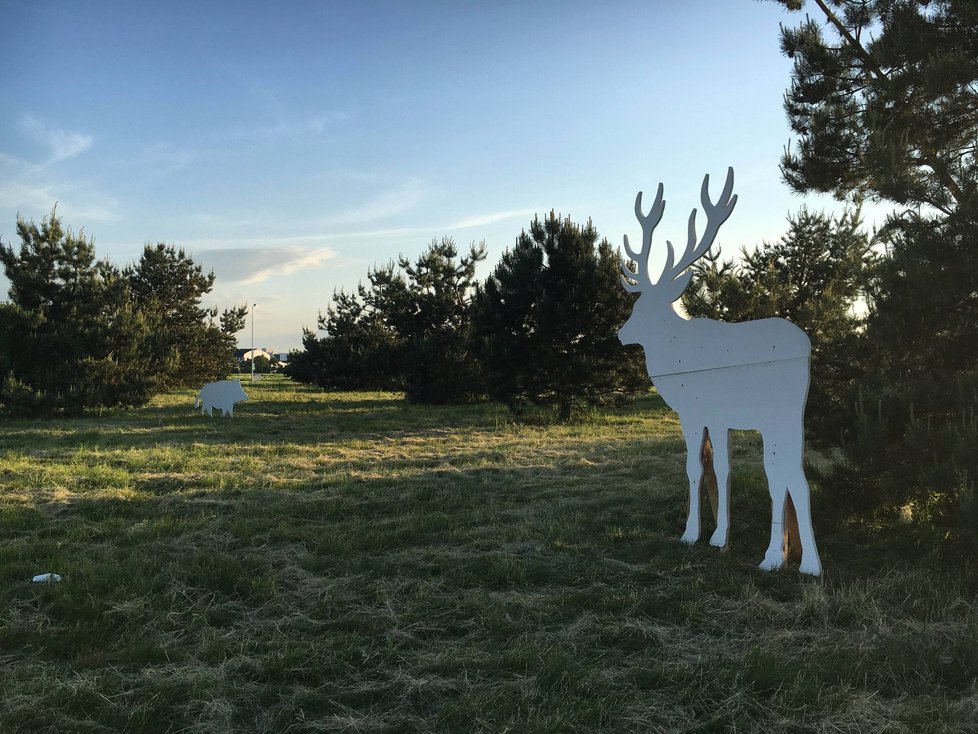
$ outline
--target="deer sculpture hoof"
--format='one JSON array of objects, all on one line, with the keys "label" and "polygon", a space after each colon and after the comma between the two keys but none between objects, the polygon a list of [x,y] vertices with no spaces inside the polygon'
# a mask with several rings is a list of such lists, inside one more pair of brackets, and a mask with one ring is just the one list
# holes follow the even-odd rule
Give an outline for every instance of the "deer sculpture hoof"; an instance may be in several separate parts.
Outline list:
[{"label": "deer sculpture hoof", "polygon": [[727,534],[718,528],[713,534],[709,542],[712,547],[725,548],[727,545]]},{"label": "deer sculpture hoof", "polygon": [[773,551],[769,551],[765,554],[765,558],[759,566],[760,569],[766,571],[778,570],[784,563],[783,553],[779,550]]},{"label": "deer sculpture hoof", "polygon": [[802,561],[799,567],[800,573],[816,576],[821,576],[821,565],[817,557],[815,559],[807,558],[803,555]]},{"label": "deer sculpture hoof", "polygon": [[699,533],[698,529],[687,529],[680,538],[681,542],[688,544],[693,544],[697,541],[699,537]]}]

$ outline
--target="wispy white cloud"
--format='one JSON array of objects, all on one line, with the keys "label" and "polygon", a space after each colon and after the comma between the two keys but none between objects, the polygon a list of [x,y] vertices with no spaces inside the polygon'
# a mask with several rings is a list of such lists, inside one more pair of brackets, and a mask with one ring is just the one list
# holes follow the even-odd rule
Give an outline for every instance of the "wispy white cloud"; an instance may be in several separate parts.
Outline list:
[{"label": "wispy white cloud", "polygon": [[319,136],[330,127],[337,122],[348,119],[348,114],[337,111],[304,116],[288,117],[281,117],[272,123],[243,127],[235,127],[223,134],[221,137],[239,141],[262,141],[293,137],[312,137]]},{"label": "wispy white cloud", "polygon": [[250,125],[233,128],[226,133],[226,137],[238,140],[259,141],[279,138],[319,136],[334,124],[349,119],[350,113],[339,110],[293,112],[283,100],[277,85],[234,66],[227,65],[225,71],[229,77],[241,90],[255,111],[253,119],[260,121]]},{"label": "wispy white cloud", "polygon": [[115,197],[106,193],[93,183],[84,181],[63,182],[54,178],[46,168],[0,152],[0,209],[20,213],[29,218],[46,215],[55,203],[59,203],[59,213],[75,225],[81,220],[106,221],[116,219],[119,203]]},{"label": "wispy white cloud", "polygon": [[394,188],[383,191],[359,205],[342,213],[328,218],[325,224],[330,225],[346,225],[370,222],[383,219],[409,211],[419,205],[426,197],[428,193],[428,186],[419,179],[411,179]]},{"label": "wispy white cloud", "polygon": [[520,209],[516,210],[509,210],[473,216],[459,221],[448,228],[453,229],[461,229],[479,227],[503,221],[520,218],[524,219],[532,216],[541,210],[535,209]]},{"label": "wispy white cloud", "polygon": [[58,198],[49,186],[36,185],[21,181],[5,181],[0,184],[0,208],[12,209],[25,212],[42,211],[49,211]]},{"label": "wispy white cloud", "polygon": [[194,255],[199,262],[213,269],[220,278],[244,285],[251,285],[263,282],[274,276],[287,275],[302,270],[318,269],[336,257],[336,252],[329,248],[306,248],[295,246],[276,247],[230,248],[199,251]]},{"label": "wispy white cloud", "polygon": [[54,162],[73,157],[88,149],[93,143],[93,137],[81,133],[63,130],[51,127],[39,120],[28,115],[23,115],[18,122],[18,130],[50,149],[51,156],[48,162]]},{"label": "wispy white cloud", "polygon": [[[520,209],[476,215],[451,223],[420,226],[386,228],[350,229],[340,232],[333,231],[285,236],[277,235],[252,237],[215,239],[209,238],[187,241],[186,246],[193,248],[206,248],[200,252],[236,252],[240,250],[225,245],[240,245],[242,250],[253,251],[266,250],[280,252],[276,247],[303,249],[325,249],[329,248],[312,248],[308,246],[330,242],[337,242],[368,239],[395,239],[422,235],[431,236],[455,230],[477,228],[502,221],[530,217],[543,209]],[[225,229],[234,225],[230,220],[216,219]],[[260,220],[242,220],[241,224],[252,225]]]}]

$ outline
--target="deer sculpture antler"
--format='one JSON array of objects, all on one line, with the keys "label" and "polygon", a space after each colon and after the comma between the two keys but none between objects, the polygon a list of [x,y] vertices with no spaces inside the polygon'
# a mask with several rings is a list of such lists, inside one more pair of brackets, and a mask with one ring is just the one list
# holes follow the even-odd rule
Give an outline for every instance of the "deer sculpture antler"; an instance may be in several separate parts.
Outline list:
[{"label": "deer sculpture antler", "polygon": [[623,286],[631,292],[639,292],[656,286],[667,287],[672,300],[678,298],[689,284],[693,274],[687,268],[710,249],[720,227],[732,213],[737,201],[737,195],[733,195],[734,175],[732,167],[728,169],[724,187],[717,202],[712,202],[709,195],[709,174],[705,174],[701,189],[701,200],[707,219],[707,225],[701,240],[697,237],[695,220],[697,211],[694,207],[688,221],[688,237],[686,246],[677,262],[671,241],[666,240],[667,256],[663,269],[655,282],[651,280],[648,265],[651,252],[652,235],[664,213],[663,184],[659,184],[655,200],[648,214],[642,214],[642,191],[637,194],[635,205],[636,217],[642,226],[643,236],[642,248],[637,253],[630,245],[627,233],[624,237],[624,249],[636,266],[635,270],[630,269],[627,262],[622,262]]}]

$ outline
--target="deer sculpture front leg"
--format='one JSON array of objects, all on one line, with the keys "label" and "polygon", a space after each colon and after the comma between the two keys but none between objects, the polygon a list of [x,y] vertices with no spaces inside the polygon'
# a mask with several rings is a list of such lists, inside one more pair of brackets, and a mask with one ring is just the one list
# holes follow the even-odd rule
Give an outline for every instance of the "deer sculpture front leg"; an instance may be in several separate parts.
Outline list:
[{"label": "deer sculpture front leg", "polygon": [[717,506],[716,511],[717,525],[713,535],[710,540],[710,544],[716,547],[725,548],[728,542],[730,519],[731,452],[730,431],[726,428],[717,428],[709,432],[713,445],[713,453],[714,469],[717,479]]},{"label": "deer sculpture front leg", "polygon": [[731,475],[730,471],[731,461],[729,430],[725,428],[717,428],[697,427],[701,421],[683,422],[683,431],[687,448],[686,468],[689,487],[689,509],[685,530],[681,538],[682,542],[693,543],[699,539],[701,532],[701,520],[700,505],[704,479],[703,445],[709,435],[713,445],[713,464],[717,482],[716,514],[717,526],[709,542],[713,546],[722,548],[727,546],[729,534],[730,487]]},{"label": "deer sculpture front leg", "polygon": [[704,427],[697,421],[688,427],[684,424],[682,428],[685,439],[687,452],[686,459],[686,469],[689,488],[689,506],[685,530],[681,537],[681,541],[688,544],[696,543],[700,536],[700,497],[701,479],[703,472],[701,457],[701,450],[704,437]]}]

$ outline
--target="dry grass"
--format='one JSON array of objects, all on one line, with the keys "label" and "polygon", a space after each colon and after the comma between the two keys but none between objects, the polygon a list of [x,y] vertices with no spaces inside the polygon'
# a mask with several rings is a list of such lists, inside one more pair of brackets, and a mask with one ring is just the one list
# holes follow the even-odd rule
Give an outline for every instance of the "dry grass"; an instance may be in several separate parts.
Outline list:
[{"label": "dry grass", "polygon": [[[746,435],[735,444],[734,549],[728,553],[677,544],[684,502],[683,447],[675,420],[655,398],[575,425],[515,425],[496,407],[421,408],[390,394],[326,394],[270,379],[247,388],[253,397],[229,420],[195,415],[188,394],[166,397],[139,411],[70,421],[5,423],[0,429],[0,730],[64,732],[755,731],[865,732],[974,731],[978,715],[978,617],[973,599],[948,572],[873,559],[821,528],[826,576],[819,580],[755,571],[766,543],[767,507],[757,441]],[[60,585],[32,585],[29,577],[45,570],[63,574]]]}]

